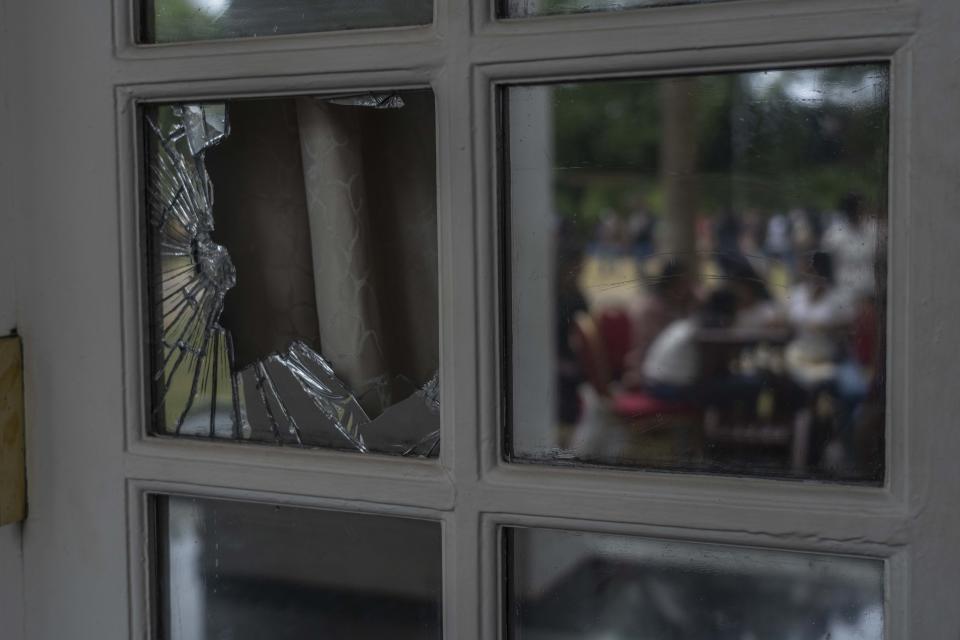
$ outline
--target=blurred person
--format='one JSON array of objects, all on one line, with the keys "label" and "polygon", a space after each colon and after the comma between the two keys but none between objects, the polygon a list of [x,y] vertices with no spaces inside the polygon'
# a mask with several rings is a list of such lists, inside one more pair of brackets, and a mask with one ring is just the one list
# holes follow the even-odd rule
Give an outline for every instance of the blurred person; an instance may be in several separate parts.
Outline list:
[{"label": "blurred person", "polygon": [[722,254],[737,255],[741,253],[740,243],[743,225],[735,212],[727,207],[714,222],[714,233],[716,237],[716,250]]},{"label": "blurred person", "polygon": [[659,274],[649,282],[646,294],[638,297],[628,309],[631,320],[631,348],[625,357],[623,383],[626,388],[637,388],[643,384],[643,368],[649,347],[663,330],[673,322],[687,315],[695,300],[693,276],[686,264],[671,258],[663,266]]},{"label": "blurred person", "polygon": [[762,254],[765,231],[765,226],[761,214],[755,209],[749,209],[743,214],[742,231],[739,243],[741,253],[753,267],[755,271],[766,273],[768,266],[768,262]]},{"label": "blurred person", "polygon": [[556,328],[557,378],[557,413],[562,431],[568,431],[579,419],[581,408],[578,389],[583,381],[583,376],[579,362],[570,342],[570,336],[576,312],[588,310],[587,302],[579,286],[579,279],[583,264],[583,253],[580,241],[572,236],[572,231],[561,228],[557,242],[556,273]]},{"label": "blurred person", "polygon": [[792,250],[795,255],[806,255],[819,249],[822,231],[819,216],[813,211],[798,207],[793,209],[789,212]]},{"label": "blurred person", "polygon": [[615,267],[617,259],[622,255],[624,232],[622,220],[616,212],[609,210],[604,211],[596,228],[596,239],[591,252],[598,261],[601,269],[607,272],[612,271]]},{"label": "blurred person", "polygon": [[772,214],[767,222],[766,233],[764,243],[764,249],[770,258],[783,264],[791,273],[793,269],[792,232],[789,217],[782,212],[778,211]]},{"label": "blurred person", "polygon": [[627,221],[627,232],[633,256],[639,263],[646,259],[653,253],[654,249],[656,226],[656,220],[647,210],[642,208],[634,211]]},{"label": "blurred person", "polygon": [[787,368],[794,380],[807,390],[814,418],[828,425],[814,430],[809,462],[816,465],[826,453],[829,466],[841,466],[849,461],[854,452],[852,427],[859,407],[868,392],[869,381],[862,368],[851,356],[847,338],[855,316],[855,307],[848,295],[835,284],[833,261],[829,253],[819,251],[813,253],[801,272],[801,281],[791,290],[788,305],[788,317],[797,334],[786,350]]},{"label": "blurred person", "polygon": [[786,326],[786,312],[779,303],[770,293],[765,280],[756,270],[750,261],[744,256],[720,255],[716,261],[727,284],[737,298],[738,308],[734,324],[737,329],[766,329]]},{"label": "blurred person", "polygon": [[816,250],[807,261],[801,262],[798,283],[789,291],[787,303],[787,317],[797,334],[789,346],[787,352],[788,365],[799,382],[809,385],[831,378],[835,372],[835,365],[840,354],[843,335],[854,319],[854,309],[848,297],[835,285],[833,261],[829,253]]},{"label": "blurred person", "polygon": [[730,329],[735,321],[738,304],[736,294],[728,288],[720,288],[711,292],[703,304],[690,315],[674,321],[661,332],[650,346],[643,367],[644,388],[647,393],[663,401],[700,406],[729,407],[738,405],[754,408],[762,385],[757,377],[731,373],[723,361],[711,361],[703,351],[699,335],[702,330]]},{"label": "blurred person", "polygon": [[713,236],[713,226],[711,218],[705,212],[699,211],[694,218],[694,250],[700,254],[706,254],[714,251],[715,244]]},{"label": "blurred person", "polygon": [[849,193],[842,197],[839,203],[839,213],[824,234],[822,246],[825,251],[829,251],[836,261],[837,284],[853,299],[858,301],[875,296],[876,292],[875,272],[877,247],[879,240],[879,227],[876,217],[865,215],[862,199],[857,193]]}]

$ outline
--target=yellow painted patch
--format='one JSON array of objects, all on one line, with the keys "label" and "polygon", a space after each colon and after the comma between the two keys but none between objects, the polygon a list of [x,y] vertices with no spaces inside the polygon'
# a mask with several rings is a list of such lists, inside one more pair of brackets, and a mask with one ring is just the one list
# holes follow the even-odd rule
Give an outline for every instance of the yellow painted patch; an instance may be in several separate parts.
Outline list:
[{"label": "yellow painted patch", "polygon": [[24,416],[21,345],[18,337],[0,338],[0,526],[24,520],[26,513],[26,486],[24,444]]}]

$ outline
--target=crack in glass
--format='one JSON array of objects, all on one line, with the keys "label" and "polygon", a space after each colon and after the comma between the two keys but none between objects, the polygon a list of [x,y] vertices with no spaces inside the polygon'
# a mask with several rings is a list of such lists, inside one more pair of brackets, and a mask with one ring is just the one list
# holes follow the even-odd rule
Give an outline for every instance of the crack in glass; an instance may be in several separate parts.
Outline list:
[{"label": "crack in glass", "polygon": [[[231,135],[228,109],[225,103],[172,105],[157,109],[153,117],[146,117],[151,148],[147,185],[148,220],[154,232],[154,337],[156,348],[152,380],[155,390],[153,415],[158,433],[239,440],[271,440],[282,445],[317,446],[425,457],[436,455],[439,444],[439,377],[436,373],[425,385],[372,420],[355,394],[337,375],[329,361],[301,340],[293,340],[285,350],[268,355],[240,368],[232,334],[221,322],[225,298],[237,283],[237,274],[227,248],[214,241],[214,186],[206,168],[205,153]],[[336,104],[380,109],[404,107],[403,99],[395,93],[346,95],[330,98]],[[428,434],[411,442],[396,436],[394,426],[403,423],[420,425],[415,432]],[[375,392],[385,381],[371,380],[366,392]],[[305,418],[303,407],[311,408]],[[265,423],[268,435],[258,423]]]}]

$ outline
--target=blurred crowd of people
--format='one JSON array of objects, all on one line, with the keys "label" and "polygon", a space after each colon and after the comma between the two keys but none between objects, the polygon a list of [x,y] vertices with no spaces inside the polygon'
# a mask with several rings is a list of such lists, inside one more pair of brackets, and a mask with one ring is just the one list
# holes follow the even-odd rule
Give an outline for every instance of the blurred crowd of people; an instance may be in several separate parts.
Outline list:
[{"label": "blurred crowd of people", "polygon": [[[635,260],[638,277],[621,311],[629,320],[629,342],[615,366],[615,387],[619,393],[642,393],[660,402],[713,411],[726,424],[738,425],[796,421],[800,416],[811,422],[805,469],[870,479],[882,463],[883,405],[883,233],[880,217],[868,210],[859,194],[847,194],[833,211],[798,209],[786,212],[728,211],[687,221],[691,251],[664,251],[660,225],[681,224],[640,212],[624,218],[612,213],[598,223],[594,242],[584,247],[561,228],[558,257],[558,399],[561,424],[583,421],[582,387],[590,382],[583,355],[570,338],[576,312],[598,314],[588,301],[591,284],[583,278],[584,258],[595,261],[601,273],[616,261]],[[749,465],[749,452],[738,452]]]}]

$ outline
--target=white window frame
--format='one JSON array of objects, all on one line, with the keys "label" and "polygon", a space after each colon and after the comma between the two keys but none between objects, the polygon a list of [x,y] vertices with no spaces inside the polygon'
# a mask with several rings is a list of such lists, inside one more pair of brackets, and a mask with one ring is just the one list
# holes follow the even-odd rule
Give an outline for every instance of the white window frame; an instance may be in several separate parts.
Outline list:
[{"label": "white window frame", "polygon": [[[960,296],[947,274],[960,272],[960,252],[949,250],[960,207],[960,144],[956,116],[960,90],[949,71],[960,57],[956,0],[753,0],[511,20],[496,20],[492,0],[435,0],[435,22],[430,26],[165,45],[138,45],[132,0],[114,0],[110,9],[10,5],[10,18],[28,25],[13,42],[35,55],[14,85],[26,91],[24,104],[10,109],[26,126],[5,129],[38,169],[51,154],[63,153],[42,178],[25,170],[10,182],[22,221],[17,287],[25,352],[31,516],[25,529],[26,638],[153,638],[148,494],[170,493],[429,518],[443,523],[444,638],[460,640],[494,639],[501,629],[501,526],[539,526],[881,558],[885,561],[887,639],[956,638],[960,632],[960,607],[955,606],[952,576],[960,575],[960,513],[960,431],[955,428],[960,399],[944,382],[958,378]],[[565,468],[505,463],[502,458],[501,297],[497,90],[510,83],[752,69],[883,60],[891,64],[890,205],[886,481],[881,488],[688,474]],[[142,256],[140,102],[431,86],[436,98],[440,280],[442,435],[439,462],[148,436]],[[74,109],[91,123],[86,130],[57,123],[38,141],[52,114],[35,77],[54,92],[76,90]],[[66,335],[53,297],[75,308],[88,340]],[[64,16],[72,20],[58,49],[33,41]],[[87,154],[103,165],[100,169],[78,168],[85,181],[75,181],[69,164]],[[83,289],[96,286],[96,306],[84,306]],[[69,219],[78,208],[89,216],[85,227]],[[98,258],[84,261],[83,242],[96,249]],[[64,148],[66,130],[83,149]],[[70,238],[49,233],[59,225],[74,232]],[[96,36],[112,39],[112,46],[95,48]],[[80,56],[66,71],[62,56]]]}]

